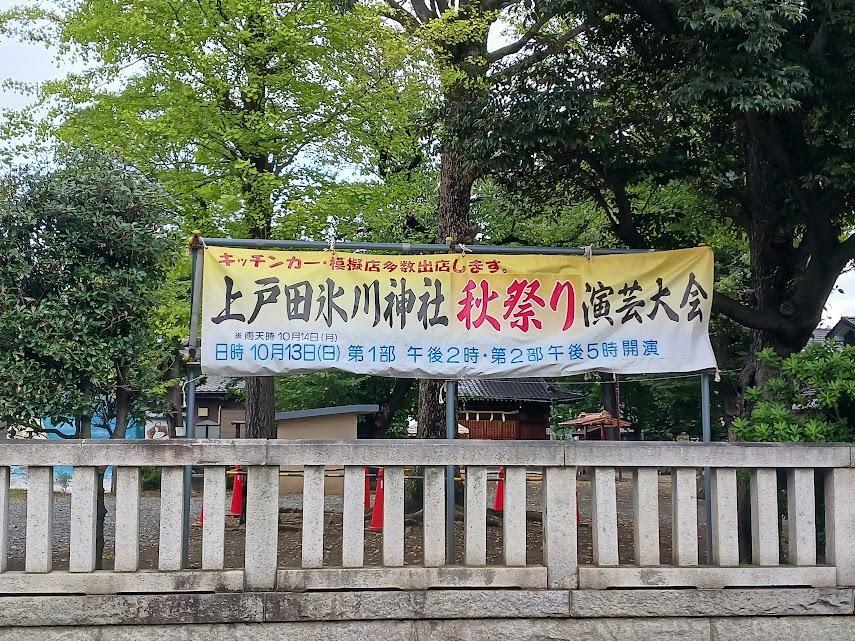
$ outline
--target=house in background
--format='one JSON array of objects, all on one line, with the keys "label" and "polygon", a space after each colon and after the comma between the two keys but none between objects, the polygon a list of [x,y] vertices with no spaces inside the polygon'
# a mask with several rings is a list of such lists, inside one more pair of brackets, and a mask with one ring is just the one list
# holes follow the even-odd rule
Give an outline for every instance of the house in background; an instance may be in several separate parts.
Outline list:
[{"label": "house in background", "polygon": [[197,413],[195,419],[196,438],[237,438],[244,435],[240,432],[245,424],[245,411],[242,393],[246,383],[243,378],[207,376],[196,388]]},{"label": "house in background", "polygon": [[851,317],[843,316],[838,322],[829,332],[827,338],[845,345],[855,345],[855,317]]},{"label": "house in background", "polygon": [[819,327],[814,330],[810,342],[822,342],[827,340],[831,340],[842,345],[855,345],[855,317],[849,316],[843,316],[833,327],[829,328]]},{"label": "house in background", "polygon": [[[275,413],[277,439],[344,440],[357,440],[357,426],[359,417],[376,413],[379,409],[379,405],[366,404],[329,407]],[[297,494],[302,493],[302,467],[281,466],[280,493]],[[342,467],[326,466],[325,471],[325,494],[343,494],[343,475],[344,471]]]},{"label": "house in background", "polygon": [[577,403],[584,398],[583,394],[554,386],[542,378],[514,379],[466,379],[459,381],[458,390],[460,405],[458,412],[458,423],[468,430],[468,439],[512,440],[544,440],[549,438],[550,417],[552,405]]}]

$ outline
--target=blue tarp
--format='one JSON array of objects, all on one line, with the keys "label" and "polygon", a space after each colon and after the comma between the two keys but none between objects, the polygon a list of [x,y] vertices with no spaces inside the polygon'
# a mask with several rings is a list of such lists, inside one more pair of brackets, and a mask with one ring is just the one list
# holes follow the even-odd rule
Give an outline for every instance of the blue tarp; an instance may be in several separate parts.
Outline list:
[{"label": "blue tarp", "polygon": [[[55,466],[54,471],[54,483],[56,489],[66,490],[71,482],[72,466]],[[26,469],[21,467],[11,467],[10,483],[13,488],[26,488]],[[68,423],[54,424],[48,419],[43,419],[43,428],[54,428],[65,434],[71,435],[75,433],[73,424]],[[108,439],[110,434],[101,422],[93,417],[92,434],[92,439]],[[126,433],[126,439],[144,439],[144,425],[140,423],[133,423],[128,426]],[[105,486],[109,486],[113,468],[108,468],[105,472]],[[63,437],[49,432],[46,436],[48,440],[58,440]],[[111,427],[115,424],[110,422]]]}]

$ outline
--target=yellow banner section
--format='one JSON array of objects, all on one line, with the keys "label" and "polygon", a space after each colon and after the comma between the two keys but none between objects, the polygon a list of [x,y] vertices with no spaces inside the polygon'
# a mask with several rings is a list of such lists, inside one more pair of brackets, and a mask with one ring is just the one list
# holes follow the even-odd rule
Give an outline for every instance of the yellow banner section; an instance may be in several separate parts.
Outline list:
[{"label": "yellow banner section", "polygon": [[672,251],[586,257],[580,256],[456,254],[407,256],[327,252],[297,252],[218,248],[204,248],[202,362],[204,372],[225,375],[268,375],[330,369],[389,376],[449,378],[519,376],[558,376],[596,370],[622,373],[683,372],[716,367],[707,332],[713,289],[713,253],[708,247]]}]

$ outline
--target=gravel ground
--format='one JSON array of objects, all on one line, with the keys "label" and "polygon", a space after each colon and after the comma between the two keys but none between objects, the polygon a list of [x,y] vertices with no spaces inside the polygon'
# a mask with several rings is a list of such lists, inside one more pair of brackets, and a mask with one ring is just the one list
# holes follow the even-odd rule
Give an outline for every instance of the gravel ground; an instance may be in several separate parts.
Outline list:
[{"label": "gravel ground", "polygon": [[[284,511],[280,516],[279,565],[283,567],[300,567],[301,529],[301,495],[281,495],[280,506]],[[141,562],[144,568],[154,568],[157,564],[157,543],[159,535],[159,496],[156,492],[144,494],[141,498],[140,532]],[[617,480],[617,503],[620,559],[623,564],[633,560],[633,531],[632,482],[627,478]],[[22,569],[25,550],[26,494],[22,491],[12,491],[10,499],[9,569]],[[68,494],[57,493],[55,497],[53,530],[54,564],[57,569],[68,568],[70,498]],[[325,508],[326,516],[324,530],[325,564],[334,566],[340,563],[342,496],[326,497]],[[590,481],[579,479],[577,492],[582,520],[579,530],[579,558],[582,563],[591,562],[592,552],[590,525]],[[670,478],[664,475],[660,480],[660,545],[663,562],[670,558],[671,550],[670,524],[671,520]],[[226,567],[243,567],[244,530],[237,519],[226,518]],[[405,534],[406,563],[421,563],[422,528],[417,516],[408,519]],[[535,565],[542,562],[542,531],[540,522],[529,520],[527,531],[528,562]],[[111,567],[115,542],[115,499],[108,495],[105,534],[105,567]],[[502,527],[489,526],[488,531],[488,563],[500,563],[502,555]],[[382,556],[382,534],[366,531],[366,564],[379,564]],[[533,512],[541,512],[541,482],[530,480],[527,487],[527,509]],[[191,566],[199,566],[201,557],[201,527],[192,527],[191,532]],[[703,531],[705,519],[703,505],[699,500],[699,546],[703,555]],[[201,496],[194,495],[191,501],[193,518],[197,516],[201,508]],[[490,481],[488,491],[488,507],[492,507],[495,483]],[[462,527],[458,523],[458,555],[462,554]]]}]

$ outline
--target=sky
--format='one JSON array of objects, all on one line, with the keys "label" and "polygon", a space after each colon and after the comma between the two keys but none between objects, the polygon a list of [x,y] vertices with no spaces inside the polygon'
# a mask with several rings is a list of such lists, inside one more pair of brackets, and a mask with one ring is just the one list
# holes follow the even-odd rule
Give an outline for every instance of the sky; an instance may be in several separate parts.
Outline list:
[{"label": "sky", "polygon": [[[0,80],[11,79],[18,81],[37,82],[59,77],[71,69],[70,63],[56,60],[55,52],[38,45],[22,43],[0,37]],[[842,316],[855,316],[855,270],[842,275],[829,299],[824,312],[822,326],[832,326]],[[19,108],[27,104],[27,97],[5,90],[0,90],[0,109]],[[16,4],[13,0],[0,0],[0,11],[5,10]]]}]

